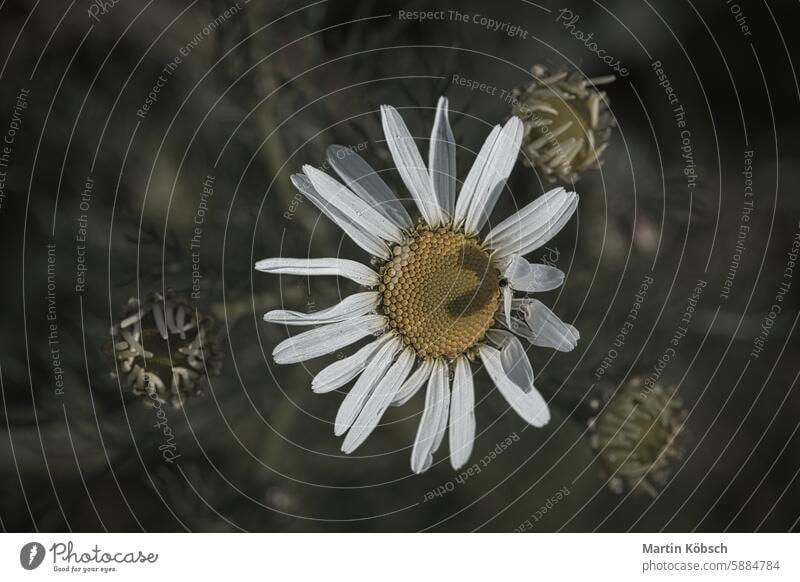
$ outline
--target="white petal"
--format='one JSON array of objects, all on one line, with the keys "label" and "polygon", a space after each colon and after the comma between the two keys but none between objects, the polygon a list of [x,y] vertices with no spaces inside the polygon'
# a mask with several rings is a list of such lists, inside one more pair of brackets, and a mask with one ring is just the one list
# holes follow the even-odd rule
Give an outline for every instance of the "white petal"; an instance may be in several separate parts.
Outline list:
[{"label": "white petal", "polygon": [[341,449],[345,454],[349,454],[362,444],[375,428],[397,393],[401,385],[407,378],[413,366],[416,356],[413,350],[407,349],[400,354],[395,362],[372,392],[363,408],[351,427],[345,438]]},{"label": "white petal", "polygon": [[465,222],[470,208],[480,183],[482,183],[483,175],[487,168],[488,162],[502,129],[498,124],[492,130],[478,153],[458,195],[454,219],[454,223],[458,225]]},{"label": "white petal", "polygon": [[331,275],[344,277],[366,286],[377,286],[380,282],[379,274],[364,265],[355,261],[335,258],[310,259],[290,258],[271,258],[258,261],[255,266],[256,270],[269,273],[316,276],[321,275]]},{"label": "white petal", "polygon": [[499,239],[504,240],[507,235],[513,236],[512,232],[519,232],[523,224],[533,216],[541,213],[546,206],[559,206],[569,197],[569,193],[562,187],[558,187],[550,190],[509,217],[504,220],[490,231],[484,239],[488,242]]},{"label": "white petal", "polygon": [[437,360],[434,364],[433,370],[429,379],[427,389],[425,407],[416,436],[411,457],[411,469],[416,473],[424,472],[431,465],[433,453],[441,441],[440,437],[442,425],[446,424],[447,412],[449,405],[449,394],[447,365],[442,360]]},{"label": "white petal", "polygon": [[534,375],[530,361],[524,347],[518,338],[511,333],[503,330],[494,329],[487,332],[487,336],[498,348],[500,352],[501,363],[504,371],[509,378],[526,392],[533,387]]},{"label": "white petal", "polygon": [[534,426],[539,427],[543,426],[549,422],[550,416],[547,404],[537,390],[533,386],[527,392],[510,379],[505,373],[498,350],[485,345],[479,348],[479,353],[488,373],[499,390],[509,404],[525,421]]},{"label": "white petal", "polygon": [[379,332],[385,328],[386,324],[385,318],[380,315],[368,315],[332,324],[304,332],[285,340],[276,346],[273,352],[273,357],[276,363],[281,364],[296,363],[324,355],[351,344],[369,335]]},{"label": "white petal", "polygon": [[367,399],[376,385],[383,377],[391,365],[395,355],[402,346],[401,342],[394,337],[383,346],[379,350],[343,401],[337,413],[334,428],[335,436],[340,436],[348,430],[362,409]]},{"label": "white petal", "polygon": [[312,381],[312,391],[316,393],[327,393],[342,387],[359,375],[367,366],[376,352],[392,335],[385,334],[378,339],[364,346],[354,354],[331,364],[319,372]]},{"label": "white petal", "polygon": [[444,439],[448,425],[448,417],[450,402],[450,394],[448,387],[445,396],[446,399],[444,408],[440,413],[438,426],[437,427],[433,446],[432,446],[428,456],[419,472],[421,473],[427,471],[433,464],[434,455],[439,449]]},{"label": "white petal", "polygon": [[430,460],[432,463],[432,455],[438,450],[442,443],[448,426],[448,416],[450,404],[449,374],[447,365],[445,363],[445,377],[446,381],[444,386],[445,390],[445,406],[439,417],[439,422],[436,435],[433,446],[430,452]]},{"label": "white petal", "polygon": [[365,230],[361,225],[354,223],[352,219],[338,208],[326,202],[314,187],[308,177],[303,174],[295,174],[290,178],[296,188],[302,193],[357,244],[363,249],[372,255],[384,258],[389,258],[390,254],[389,248],[383,240],[371,231]]},{"label": "white petal", "polygon": [[440,97],[437,108],[435,120],[431,135],[431,140],[429,148],[429,170],[432,189],[436,196],[445,218],[451,217],[454,212],[456,187],[456,145],[448,117],[448,100],[444,97]]},{"label": "white petal", "polygon": [[469,363],[463,355],[456,360],[449,416],[449,436],[451,465],[456,470],[460,469],[470,457],[473,448],[475,432],[474,395],[473,379]]},{"label": "white petal", "polygon": [[573,326],[565,323],[553,312],[538,300],[532,298],[516,299],[512,302],[513,310],[518,311],[522,316],[521,320],[513,311],[511,322],[502,321],[511,331],[526,338],[534,345],[541,347],[547,347],[563,351],[570,351],[575,348],[580,337],[578,330]]},{"label": "white petal", "polygon": [[429,378],[433,368],[433,364],[431,360],[426,360],[419,364],[417,369],[405,382],[395,396],[391,404],[393,406],[401,406],[408,402],[418,391]]},{"label": "white petal", "polygon": [[402,228],[409,229],[413,227],[413,222],[408,213],[392,191],[380,176],[363,158],[350,148],[338,145],[330,145],[327,150],[327,158],[330,164],[353,192],[378,211]]},{"label": "white petal", "polygon": [[537,204],[538,199],[502,223],[487,236],[486,243],[494,251],[497,258],[507,257],[515,254],[522,256],[544,245],[556,235],[568,221],[577,208],[578,196],[573,192],[560,191],[551,198],[542,203]]},{"label": "white petal", "polygon": [[279,323],[286,325],[314,325],[331,323],[367,314],[375,309],[381,297],[378,292],[364,292],[354,294],[347,297],[338,304],[323,310],[311,313],[305,313],[287,310],[272,310],[264,315],[264,321]]},{"label": "white petal", "polygon": [[534,388],[534,374],[530,360],[522,344],[517,337],[511,336],[508,343],[500,350],[501,358],[501,362],[506,373],[509,378],[526,392]]},{"label": "white petal", "polygon": [[553,290],[561,286],[564,280],[564,273],[559,269],[548,265],[532,264],[520,256],[514,255],[504,273],[505,278],[509,280],[509,285],[515,290],[523,292],[541,292]]},{"label": "white petal", "polygon": [[504,126],[495,143],[488,158],[484,160],[485,166],[477,183],[475,189],[465,221],[465,231],[468,235],[478,233],[486,222],[493,210],[517,159],[523,134],[523,125],[519,117],[512,117]]},{"label": "white petal", "polygon": [[366,232],[370,232],[380,237],[384,240],[400,243],[403,239],[400,226],[376,210],[368,203],[357,196],[348,188],[327,174],[310,165],[304,165],[303,170],[314,188],[326,202],[336,208],[353,223],[358,225]]},{"label": "white petal", "polygon": [[387,143],[396,166],[409,192],[415,201],[426,223],[432,226],[437,226],[443,221],[441,208],[435,194],[431,189],[430,177],[415,142],[401,116],[393,107],[384,105],[381,110],[383,128]]},{"label": "white petal", "polygon": [[513,297],[513,289],[508,285],[503,288],[502,298],[503,312],[507,321],[511,321],[511,313]]}]

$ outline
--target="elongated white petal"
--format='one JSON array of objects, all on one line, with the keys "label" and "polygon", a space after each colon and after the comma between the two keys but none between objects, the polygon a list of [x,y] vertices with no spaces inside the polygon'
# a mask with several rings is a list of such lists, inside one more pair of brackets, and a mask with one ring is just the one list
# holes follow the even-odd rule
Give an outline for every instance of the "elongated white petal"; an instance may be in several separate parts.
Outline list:
[{"label": "elongated white petal", "polygon": [[380,294],[376,292],[363,292],[348,296],[338,304],[326,309],[311,313],[305,313],[287,310],[272,310],[264,315],[265,321],[287,325],[315,325],[331,323],[367,314],[376,308],[380,299]]},{"label": "elongated white petal", "polygon": [[479,151],[457,197],[454,219],[454,223],[458,225],[462,224],[466,221],[468,213],[480,184],[485,180],[483,175],[488,166],[488,161],[499,137],[502,129],[498,124],[492,130]]},{"label": "elongated white petal", "polygon": [[504,273],[512,289],[523,292],[541,292],[553,290],[561,286],[564,280],[564,273],[559,269],[548,265],[532,264],[518,255],[514,255]]},{"label": "elongated white petal", "polygon": [[325,275],[342,276],[365,286],[375,286],[379,284],[379,274],[368,267],[355,261],[335,258],[307,259],[297,258],[269,258],[257,262],[255,266],[256,270],[269,273],[314,276]]},{"label": "elongated white petal", "polygon": [[350,454],[365,441],[375,428],[409,374],[417,357],[412,349],[405,349],[371,393],[363,408],[351,427],[344,440],[341,450],[346,454]]},{"label": "elongated white petal", "polygon": [[509,322],[511,319],[511,313],[513,297],[513,291],[510,286],[506,285],[502,290],[502,300],[503,312],[506,318]]},{"label": "elongated white petal", "polygon": [[351,190],[329,175],[310,165],[305,165],[302,169],[316,190],[325,201],[336,208],[355,224],[359,225],[364,231],[373,233],[385,240],[397,243],[402,242],[403,237],[400,226],[376,210],[371,205],[354,194]]},{"label": "elongated white petal", "polygon": [[507,240],[507,237],[511,237],[518,236],[523,224],[532,219],[533,216],[542,215],[542,210],[548,206],[558,207],[569,198],[569,193],[562,187],[557,187],[547,192],[495,226],[485,237],[485,241],[488,243],[495,240]]},{"label": "elongated white petal", "polygon": [[430,377],[433,367],[433,361],[426,360],[421,362],[417,369],[404,383],[395,396],[391,404],[393,406],[401,406],[408,402],[419,390]]},{"label": "elongated white petal", "polygon": [[426,471],[433,465],[433,456],[439,449],[444,439],[448,426],[448,422],[450,402],[450,393],[449,386],[445,385],[445,402],[444,409],[440,412],[439,421],[437,428],[433,446],[423,467],[421,473]]},{"label": "elongated white petal", "polygon": [[302,193],[357,244],[363,249],[372,255],[384,258],[388,258],[390,254],[389,248],[383,240],[373,232],[366,230],[360,225],[353,222],[352,218],[335,206],[328,203],[316,190],[306,175],[302,174],[296,174],[291,177],[292,184]]},{"label": "elongated white petal", "polygon": [[354,354],[331,364],[319,372],[312,381],[312,391],[316,393],[327,393],[342,387],[359,375],[367,366],[378,349],[391,338],[391,334],[385,334],[378,339],[364,346]]},{"label": "elongated white petal", "polygon": [[527,391],[533,387],[534,377],[534,373],[527,354],[524,347],[518,338],[511,333],[503,330],[494,329],[487,332],[487,337],[499,348],[501,362],[504,371],[511,380],[525,391]]},{"label": "elongated white petal", "polygon": [[430,177],[415,142],[402,118],[395,108],[384,105],[381,110],[383,129],[392,157],[404,183],[415,201],[426,223],[432,226],[437,226],[443,221],[441,208],[435,194],[431,188]]},{"label": "elongated white petal", "polygon": [[337,413],[334,426],[335,435],[340,436],[348,430],[361,411],[366,401],[374,388],[387,372],[396,354],[401,349],[401,342],[394,337],[378,350],[366,369],[358,379],[343,401]]},{"label": "elongated white petal", "polygon": [[448,426],[448,419],[450,404],[449,370],[446,363],[445,366],[445,377],[444,390],[445,402],[444,409],[439,418],[439,423],[437,428],[437,432],[431,452],[431,456],[438,450],[442,443]]},{"label": "elongated white petal", "polygon": [[469,458],[472,452],[475,433],[474,392],[473,379],[469,363],[465,356],[461,356],[456,360],[449,416],[449,437],[451,466],[457,470],[463,466]]},{"label": "elongated white petal", "polygon": [[485,345],[479,348],[479,355],[485,366],[486,370],[501,393],[510,405],[525,421],[534,426],[539,427],[543,426],[549,422],[550,416],[549,410],[546,402],[537,390],[532,386],[526,391],[515,383],[506,373],[503,367],[499,350]]},{"label": "elongated white petal", "polygon": [[[432,466],[434,455],[439,449],[444,439],[448,426],[448,422],[450,402],[450,394],[449,385],[445,384],[445,402],[443,410],[440,413],[433,443],[428,456],[420,472],[425,472]],[[447,378],[449,378],[446,363],[445,366],[445,373]]]},{"label": "elongated white petal", "polygon": [[[545,245],[558,234],[570,219],[576,210],[578,205],[578,197],[576,194],[566,207],[560,210],[559,214],[554,216],[544,227],[536,230],[529,230],[520,241],[515,241],[511,243],[503,250],[498,253],[499,256],[507,256],[511,254],[525,255]],[[514,251],[518,248],[518,252]]]},{"label": "elongated white petal", "polygon": [[350,148],[338,145],[330,145],[327,150],[327,158],[330,164],[351,190],[363,200],[389,219],[402,228],[409,229],[413,227],[413,221],[401,203],[389,187],[384,181],[363,158]]},{"label": "elongated white petal", "polygon": [[433,452],[436,450],[441,431],[443,416],[446,424],[447,411],[449,407],[449,394],[447,366],[443,361],[439,360],[434,363],[427,389],[425,407],[416,436],[411,457],[411,469],[416,473],[424,472],[431,465]]},{"label": "elongated white petal", "polygon": [[281,364],[296,363],[324,355],[351,344],[369,335],[377,333],[384,329],[386,325],[386,319],[380,315],[367,315],[332,324],[304,332],[285,340],[276,346],[273,352],[273,357],[276,363]]},{"label": "elongated white petal", "polygon": [[526,392],[533,388],[534,384],[534,374],[533,369],[527,354],[521,342],[517,338],[511,335],[507,344],[500,351],[503,368],[509,378]]},{"label": "elongated white petal", "polygon": [[487,238],[486,243],[494,252],[497,258],[501,258],[516,255],[522,256],[544,245],[556,235],[568,221],[577,208],[578,196],[573,192],[563,192],[541,205],[534,212],[524,209],[502,223],[497,227],[508,227],[503,232],[493,236],[494,229]]},{"label": "elongated white petal", "polygon": [[517,159],[523,134],[523,125],[520,119],[513,116],[505,125],[501,131],[493,147],[489,156],[485,161],[486,166],[483,170],[480,178],[476,185],[464,225],[465,231],[468,235],[478,233],[486,222],[493,210]]},{"label": "elongated white petal", "polygon": [[[578,330],[573,326],[565,323],[553,312],[538,300],[530,298],[512,300],[512,317],[510,322],[505,321],[504,316],[501,322],[513,332],[529,340],[533,345],[551,348],[561,351],[570,351],[575,348],[580,337]],[[517,311],[522,317],[516,316]]]},{"label": "elongated white petal", "polygon": [[431,140],[429,148],[429,171],[431,182],[431,187],[437,198],[445,219],[452,217],[454,212],[456,188],[456,146],[455,141],[448,117],[448,100],[444,97],[440,97],[437,108],[435,120],[431,135]]}]

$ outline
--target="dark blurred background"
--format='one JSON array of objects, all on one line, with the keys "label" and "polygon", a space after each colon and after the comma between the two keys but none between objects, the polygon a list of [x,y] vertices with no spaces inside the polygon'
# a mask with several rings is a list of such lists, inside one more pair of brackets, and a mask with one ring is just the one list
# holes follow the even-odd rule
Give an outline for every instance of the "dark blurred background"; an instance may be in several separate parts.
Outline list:
[{"label": "dark blurred background", "polygon": [[[0,120],[2,265],[0,524],[5,531],[412,531],[416,530],[483,531],[784,531],[797,529],[800,513],[797,330],[799,276],[789,254],[800,229],[797,49],[797,2],[722,1],[486,2],[321,0],[316,2],[198,0],[87,2],[0,1]],[[551,261],[567,273],[566,285],[542,299],[581,330],[580,346],[570,354],[531,348],[538,389],[550,400],[554,418],[545,429],[526,428],[481,372],[475,381],[478,429],[470,474],[450,469],[445,443],[433,468],[420,477],[410,473],[409,456],[424,396],[390,412],[366,444],[350,457],[342,455],[331,425],[342,394],[313,395],[310,378],[336,356],[292,366],[276,366],[269,355],[288,330],[262,322],[262,313],[282,305],[303,311],[330,305],[356,288],[344,281],[269,276],[252,271],[256,259],[283,255],[369,259],[293,189],[288,178],[305,163],[321,166],[328,143],[352,144],[378,170],[392,167],[380,128],[379,104],[401,108],[413,135],[428,136],[438,95],[448,95],[456,142],[476,152],[491,127],[510,116],[511,104],[495,95],[453,84],[453,74],[508,91],[529,82],[532,64],[577,70],[589,77],[614,73],[573,31],[588,33],[630,72],[605,88],[616,123],[601,171],[587,172],[572,186],[582,196],[577,218],[532,259]],[[220,375],[205,381],[203,394],[165,412],[177,459],[164,460],[164,429],[152,408],[115,379],[111,327],[123,317],[128,300],[171,289],[189,297],[193,282],[192,237],[207,176],[215,183],[204,214],[199,254],[200,289],[189,301],[217,321],[215,336],[226,356]],[[593,441],[596,414],[631,382],[652,376],[656,365],[659,384],[681,404],[664,412],[680,417],[681,431],[663,446],[673,452],[652,491],[616,474]],[[518,163],[497,213],[505,216],[552,186],[537,172]],[[609,355],[646,276],[653,278],[633,328],[609,361]],[[658,60],[684,110],[683,129],[653,67]],[[513,37],[475,22],[475,14],[521,27]],[[423,21],[400,17],[401,11],[445,10],[445,20]],[[685,336],[668,352],[690,304],[694,308]],[[580,16],[572,30],[557,20],[562,7]],[[471,160],[459,154],[459,176],[465,176]],[[689,300],[700,280],[705,285],[694,306]],[[393,189],[402,190],[396,172],[388,172]],[[467,22],[449,16],[449,9],[468,15]]]}]

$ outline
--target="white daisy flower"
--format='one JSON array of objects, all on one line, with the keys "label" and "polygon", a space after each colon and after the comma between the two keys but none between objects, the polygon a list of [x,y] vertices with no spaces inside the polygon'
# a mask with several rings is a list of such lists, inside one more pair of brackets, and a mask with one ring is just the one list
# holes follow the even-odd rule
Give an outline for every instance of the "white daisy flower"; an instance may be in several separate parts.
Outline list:
[{"label": "white daisy flower", "polygon": [[355,152],[339,145],[328,148],[328,160],[342,182],[309,165],[291,178],[295,186],[366,251],[382,263],[379,271],[347,259],[272,258],[259,261],[255,269],[270,273],[302,275],[336,275],[353,280],[369,290],[349,296],[335,306],[309,314],[283,310],[269,311],[264,320],[287,325],[320,325],[281,342],[272,353],[277,364],[290,364],[322,356],[371,336],[377,336],[352,355],[325,367],[311,382],[315,393],[331,392],[355,380],[336,415],[334,433],[344,437],[342,451],[349,454],[362,444],[376,427],[389,406],[401,406],[426,385],[425,406],[413,446],[411,469],[418,474],[430,468],[435,454],[448,432],[451,464],[457,470],[470,458],[475,433],[474,392],[471,365],[480,361],[509,405],[527,422],[539,428],[551,418],[547,403],[535,387],[532,367],[517,333],[534,345],[568,351],[576,346],[580,333],[571,325],[564,323],[542,303],[530,297],[513,298],[514,290],[526,294],[555,289],[562,284],[565,275],[555,267],[529,263],[523,256],[543,246],[560,231],[576,209],[579,196],[560,187],[550,191],[480,236],[517,159],[523,132],[522,122],[516,117],[491,131],[456,197],[456,148],[449,120],[447,98],[440,98],[431,136],[427,167],[404,121],[394,107],[382,106],[383,129],[395,164],[423,219],[417,225],[381,177]]}]

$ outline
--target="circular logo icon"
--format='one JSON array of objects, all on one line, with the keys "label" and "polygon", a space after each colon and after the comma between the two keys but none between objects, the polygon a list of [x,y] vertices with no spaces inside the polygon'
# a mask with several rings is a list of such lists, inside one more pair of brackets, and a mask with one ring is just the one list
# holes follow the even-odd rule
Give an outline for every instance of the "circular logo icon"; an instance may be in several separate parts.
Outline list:
[{"label": "circular logo icon", "polygon": [[27,570],[33,570],[40,566],[45,557],[45,549],[43,545],[37,542],[29,542],[23,546],[20,552],[20,562],[23,568]]}]

